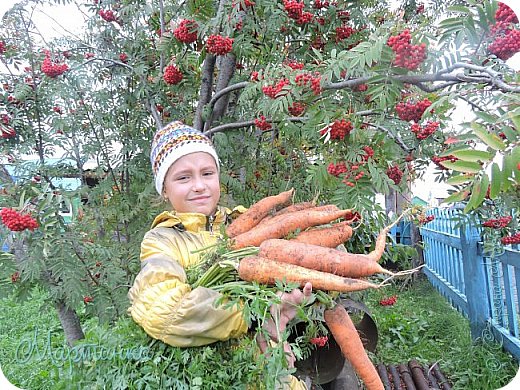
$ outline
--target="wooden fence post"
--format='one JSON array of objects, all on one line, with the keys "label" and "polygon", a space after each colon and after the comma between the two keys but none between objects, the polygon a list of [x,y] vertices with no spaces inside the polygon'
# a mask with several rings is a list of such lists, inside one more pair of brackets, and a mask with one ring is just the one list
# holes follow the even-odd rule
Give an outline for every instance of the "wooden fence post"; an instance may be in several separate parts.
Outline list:
[{"label": "wooden fence post", "polygon": [[462,259],[464,272],[465,292],[468,308],[468,315],[470,323],[471,333],[472,338],[475,339],[482,336],[482,333],[490,316],[490,308],[489,299],[486,286],[484,259],[482,255],[479,251],[477,245],[480,240],[480,235],[477,229],[473,225],[465,228],[461,227],[460,232],[460,236],[462,248]]}]

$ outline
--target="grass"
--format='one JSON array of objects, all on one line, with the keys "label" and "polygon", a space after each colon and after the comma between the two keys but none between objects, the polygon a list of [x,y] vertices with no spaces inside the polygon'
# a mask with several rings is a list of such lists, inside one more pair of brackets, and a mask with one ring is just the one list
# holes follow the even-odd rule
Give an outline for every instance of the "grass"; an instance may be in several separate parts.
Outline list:
[{"label": "grass", "polygon": [[[390,286],[369,292],[365,300],[378,326],[379,339],[374,361],[389,364],[405,363],[412,359],[425,363],[438,362],[442,371],[453,384],[453,389],[491,390],[503,387],[513,378],[518,368],[516,360],[502,350],[501,346],[493,342],[481,341],[475,344],[471,341],[468,321],[445,301],[426,280],[420,280],[410,288],[402,290],[397,286]],[[54,309],[49,309],[46,303],[46,294],[36,288],[24,304],[15,303],[11,298],[0,299],[0,363],[4,374],[13,384],[26,389],[47,389],[64,388],[63,383],[76,383],[75,375],[80,379],[86,377],[82,374],[70,374],[68,367],[60,367],[59,358],[53,363],[49,358],[37,359],[35,352],[29,362],[23,362],[23,343],[34,339],[36,329],[38,344],[42,351],[48,342],[58,351],[64,344],[59,322]],[[99,326],[91,319],[84,323],[91,341],[100,338],[105,344],[111,341],[119,345],[126,342],[127,346],[142,344],[146,340],[129,319],[114,328],[106,329]],[[116,368],[108,362],[94,371],[85,371],[87,377],[102,375],[96,379],[106,384],[108,380],[137,380],[154,367],[160,359],[155,356],[153,364],[142,359],[136,364],[118,362]],[[397,294],[397,302],[391,306],[380,306],[379,301],[383,298]],[[227,369],[222,364],[222,375],[228,375],[237,368],[231,364]],[[110,377],[112,369],[119,370],[118,376]],[[87,388],[102,388],[94,385]],[[208,359],[204,354],[201,358]]]},{"label": "grass", "polygon": [[[422,277],[412,287],[402,290],[396,285],[369,292],[367,303],[378,326],[379,340],[375,355],[376,361],[388,364],[407,363],[411,358],[423,363],[431,364],[437,362],[443,372],[453,384],[453,389],[492,390],[501,388],[510,382],[518,370],[518,362],[508,353],[504,352],[498,343],[489,341],[486,334],[476,342],[471,342],[469,321],[450,305],[432,286],[426,279]],[[397,302],[391,306],[381,306],[379,300],[393,295],[397,296]]]}]

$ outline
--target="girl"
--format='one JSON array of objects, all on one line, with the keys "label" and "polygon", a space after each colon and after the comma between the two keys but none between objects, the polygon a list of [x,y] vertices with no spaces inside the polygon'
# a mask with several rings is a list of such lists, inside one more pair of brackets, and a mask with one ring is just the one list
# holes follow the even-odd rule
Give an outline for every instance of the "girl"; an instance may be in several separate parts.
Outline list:
[{"label": "girl", "polygon": [[[214,304],[220,294],[208,288],[199,287],[192,290],[187,282],[186,268],[201,261],[200,254],[192,252],[216,243],[221,225],[227,221],[232,211],[218,205],[220,197],[219,161],[211,140],[202,133],[177,121],[169,124],[155,134],[151,147],[151,161],[156,190],[171,205],[172,211],[166,211],[156,217],[141,244],[141,269],[128,294],[131,304],[129,312],[135,321],[152,337],[176,347],[188,347],[205,345],[241,336],[247,332],[247,325],[240,310],[219,307]],[[282,304],[271,307],[271,314],[281,320],[275,322],[271,317],[266,322],[265,328],[274,341],[296,313],[296,306],[311,294],[312,287],[309,282],[302,291],[298,289],[282,294]],[[305,389],[305,385],[294,377],[289,377],[284,388]],[[294,355],[287,349],[289,367],[294,364]],[[260,348],[265,351],[265,340],[258,339]],[[244,212],[244,208],[239,206],[233,211]]]}]

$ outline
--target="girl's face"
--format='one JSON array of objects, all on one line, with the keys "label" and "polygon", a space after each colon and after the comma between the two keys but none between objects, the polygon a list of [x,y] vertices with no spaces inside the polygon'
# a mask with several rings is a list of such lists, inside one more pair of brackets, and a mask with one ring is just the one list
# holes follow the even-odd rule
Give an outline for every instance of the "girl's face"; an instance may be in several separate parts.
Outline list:
[{"label": "girl's face", "polygon": [[171,165],[166,175],[164,183],[164,195],[172,205],[173,209],[179,212],[197,212],[209,216],[215,212],[220,196],[220,186],[218,170],[214,159],[210,154],[203,152],[196,152],[184,156],[180,158]]}]

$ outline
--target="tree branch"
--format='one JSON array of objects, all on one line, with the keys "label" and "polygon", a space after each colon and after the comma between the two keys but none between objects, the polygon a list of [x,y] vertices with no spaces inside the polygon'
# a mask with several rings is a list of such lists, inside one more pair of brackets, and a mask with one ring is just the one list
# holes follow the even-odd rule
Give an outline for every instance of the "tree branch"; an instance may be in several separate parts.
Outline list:
[{"label": "tree branch", "polygon": [[[230,81],[234,74],[236,65],[236,58],[231,52],[225,56],[219,57],[218,62],[218,77],[215,89],[216,94],[217,93],[228,86]],[[205,124],[204,129],[209,129],[213,121],[222,117],[226,111],[229,100],[229,94],[223,94],[224,99],[217,100],[211,113]]]},{"label": "tree branch", "polygon": [[203,131],[203,124],[202,113],[205,106],[209,101],[211,97],[213,80],[213,76],[216,59],[215,55],[208,53],[204,61],[200,91],[199,95],[199,99],[193,122],[193,127],[199,130]]}]

